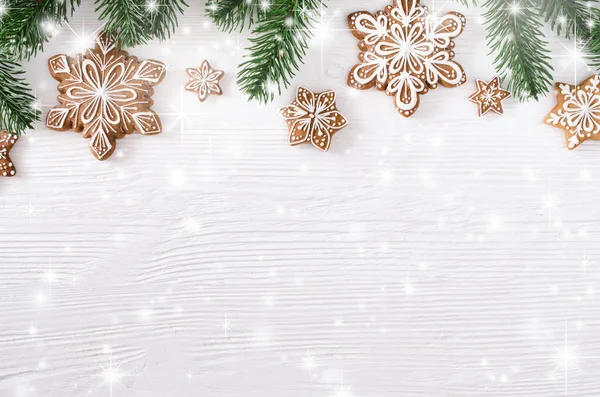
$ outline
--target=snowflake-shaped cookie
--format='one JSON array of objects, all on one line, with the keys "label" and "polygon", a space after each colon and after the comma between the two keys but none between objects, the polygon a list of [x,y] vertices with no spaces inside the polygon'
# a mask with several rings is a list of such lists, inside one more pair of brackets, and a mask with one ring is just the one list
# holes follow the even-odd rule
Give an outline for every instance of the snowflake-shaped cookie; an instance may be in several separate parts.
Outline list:
[{"label": "snowflake-shaped cookie", "polygon": [[219,70],[213,70],[207,60],[204,60],[199,68],[188,68],[187,70],[190,80],[185,87],[186,90],[192,92],[197,92],[200,102],[204,102],[210,94],[222,95],[222,91],[219,84],[220,79],[224,76],[224,72]]},{"label": "snowflake-shaped cookie", "polygon": [[502,101],[510,97],[511,93],[501,88],[500,84],[500,80],[497,75],[488,82],[478,79],[476,81],[477,87],[477,91],[469,97],[470,101],[478,105],[478,112],[480,117],[491,111],[492,111],[498,114],[503,114],[503,106]]},{"label": "snowflake-shaped cookie", "polygon": [[348,16],[348,24],[354,36],[360,40],[358,46],[362,51],[359,55],[360,64],[353,67],[348,77],[348,86],[362,90],[375,87],[390,96],[394,96],[395,107],[402,116],[409,117],[415,112],[419,105],[420,97],[440,84],[446,87],[456,87],[467,81],[464,71],[460,65],[454,61],[453,40],[463,32],[466,20],[464,16],[455,12],[450,12],[440,17],[432,16],[426,7],[419,4],[419,0],[394,0],[394,3],[373,14],[366,11],[355,12]]},{"label": "snowflake-shaped cookie", "polygon": [[12,149],[18,138],[18,136],[7,131],[0,131],[0,175],[10,177],[16,175],[16,170],[14,165],[9,155],[11,149]]},{"label": "snowflake-shaped cookie", "polygon": [[61,131],[72,129],[77,132],[82,132],[85,138],[91,138],[89,143],[92,154],[99,160],[107,160],[116,149],[116,140],[136,131],[144,135],[161,133],[160,117],[151,109],[153,102],[151,98],[154,92],[152,87],[163,80],[166,69],[164,64],[153,60],[141,61],[122,50],[111,38],[103,34],[97,38],[95,47],[73,57],[58,55],[49,59],[49,68],[52,75],[59,82],[58,89],[60,93],[58,97],[60,104],[52,109],[47,115],[46,124],[48,128]]},{"label": "snowflake-shaped cookie", "polygon": [[336,104],[336,94],[332,91],[328,91],[321,93],[315,93],[303,87],[298,87],[296,98],[292,104],[280,109],[281,116],[286,120],[289,130],[289,144],[293,146],[306,142],[310,142],[314,146],[323,151],[327,151],[330,145],[332,136],[338,131],[347,125],[347,120],[338,110]]},{"label": "snowflake-shaped cookie", "polygon": [[547,116],[545,120],[546,124],[560,128],[565,132],[567,146],[570,150],[574,149],[587,139],[600,140],[600,75],[592,75],[582,82],[579,86],[571,85],[564,83],[557,83],[555,87],[557,98],[557,104]]}]

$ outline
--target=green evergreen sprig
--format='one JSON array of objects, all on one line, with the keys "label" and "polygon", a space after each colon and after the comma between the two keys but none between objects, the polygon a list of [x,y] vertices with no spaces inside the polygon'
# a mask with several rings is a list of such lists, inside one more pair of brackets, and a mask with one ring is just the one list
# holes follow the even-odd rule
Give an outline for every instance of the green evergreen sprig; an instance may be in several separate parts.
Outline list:
[{"label": "green evergreen sprig", "polygon": [[249,99],[265,103],[273,100],[276,94],[281,94],[282,90],[289,86],[294,75],[298,71],[313,36],[312,30],[322,4],[322,0],[278,0],[272,3],[254,0],[214,0],[207,3],[208,14],[221,30],[229,31],[253,26],[247,60],[240,65],[237,81],[241,91],[245,93]]},{"label": "green evergreen sprig", "polygon": [[27,129],[31,129],[36,121],[40,119],[40,112],[37,108],[35,98],[31,93],[30,87],[22,77],[24,73],[19,64],[0,54],[0,130],[5,130],[18,135]]},{"label": "green evergreen sprig", "polygon": [[225,32],[230,32],[234,30],[238,30],[242,31],[245,27],[251,28],[255,22],[264,18],[266,12],[268,8],[268,3],[259,4],[258,0],[212,0],[206,4],[208,16],[212,19],[219,29]]},{"label": "green evergreen sprig", "polygon": [[[68,22],[68,17],[72,16],[76,8],[81,5],[81,0],[0,0],[2,5],[0,12],[0,127],[18,135],[34,125],[40,119],[40,112],[34,106],[35,100],[28,85],[22,77],[23,72],[18,62],[22,60],[28,60],[40,52],[62,24]],[[95,0],[96,9],[100,12],[100,18],[106,22],[106,31],[127,47],[143,44],[152,39],[168,39],[177,26],[177,20],[187,6],[185,0]]]},{"label": "green evergreen sprig", "polygon": [[68,14],[72,15],[75,7],[80,5],[80,0],[41,0],[37,1],[27,0],[9,0],[4,3],[5,13],[0,16],[0,52],[9,58],[16,60],[29,59],[43,49],[44,44],[49,41],[58,26],[67,20]]},{"label": "green evergreen sprig", "polygon": [[548,45],[543,36],[541,16],[536,12],[532,0],[521,0],[519,4],[510,3],[506,0],[489,0],[484,4],[489,9],[484,15],[489,48],[496,54],[495,62],[496,69],[502,80],[508,79],[507,89],[516,97],[522,100],[529,98],[539,99],[539,97],[547,93],[552,82],[552,68],[549,62]]},{"label": "green evergreen sprig", "polygon": [[184,0],[95,0],[96,11],[100,13],[100,19],[106,21],[104,31],[116,39],[125,47],[132,47],[145,44],[152,39],[158,39],[163,40],[168,38],[178,25],[178,16],[184,12],[184,8],[188,6]]},{"label": "green evergreen sprig", "polygon": [[585,43],[585,47],[586,53],[588,57],[590,65],[600,71],[600,9],[593,9],[592,11],[594,23],[591,25],[591,29],[588,37]]},{"label": "green evergreen sprig", "polygon": [[559,35],[564,34],[565,38],[569,39],[589,33],[591,27],[589,22],[593,23],[590,4],[595,0],[588,1],[572,0],[539,0],[538,7],[546,22],[550,22],[551,27]]},{"label": "green evergreen sprig", "polygon": [[[487,0],[482,6],[488,9],[484,15],[488,45],[495,56],[494,62],[496,70],[514,96],[521,100],[538,99],[549,91],[553,79],[552,74],[553,70],[550,64],[550,50],[543,31],[543,22],[547,22],[557,35],[576,41],[578,49],[589,59],[590,66],[600,69],[600,11],[595,5],[598,0]],[[456,0],[467,6],[471,3],[477,6],[477,0]]]}]

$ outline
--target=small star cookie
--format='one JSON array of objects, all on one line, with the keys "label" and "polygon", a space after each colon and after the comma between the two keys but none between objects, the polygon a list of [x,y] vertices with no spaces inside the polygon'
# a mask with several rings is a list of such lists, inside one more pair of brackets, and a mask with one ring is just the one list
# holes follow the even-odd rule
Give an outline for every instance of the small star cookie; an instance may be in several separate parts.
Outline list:
[{"label": "small star cookie", "polygon": [[0,175],[10,177],[16,175],[16,170],[14,165],[12,161],[9,156],[10,149],[12,149],[18,138],[18,136],[10,133],[6,131],[0,131]]},{"label": "small star cookie", "polygon": [[347,126],[348,123],[346,119],[338,110],[336,106],[336,94],[332,91],[328,91],[320,93],[315,93],[303,87],[298,87],[296,98],[293,103],[280,109],[281,116],[286,120],[289,130],[289,145],[295,146],[305,142],[309,142],[322,151],[327,151],[330,145],[332,136],[341,129]]},{"label": "small star cookie", "polygon": [[185,87],[186,90],[192,92],[197,92],[200,102],[204,102],[210,94],[221,95],[223,93],[220,87],[219,82],[225,72],[218,70],[213,70],[207,60],[204,60],[199,68],[188,68],[187,70],[190,80]]},{"label": "small star cookie", "polygon": [[564,83],[557,83],[555,87],[557,98],[557,104],[551,111],[544,120],[546,124],[562,129],[565,134],[568,149],[572,150],[588,139],[596,140],[600,140],[600,75],[592,75],[577,86]]},{"label": "small star cookie", "polygon": [[478,79],[476,82],[478,91],[473,94],[469,97],[470,101],[478,105],[478,112],[480,117],[491,111],[501,115],[503,112],[503,106],[502,101],[510,97],[511,93],[501,88],[500,84],[500,80],[497,75],[488,82]]}]

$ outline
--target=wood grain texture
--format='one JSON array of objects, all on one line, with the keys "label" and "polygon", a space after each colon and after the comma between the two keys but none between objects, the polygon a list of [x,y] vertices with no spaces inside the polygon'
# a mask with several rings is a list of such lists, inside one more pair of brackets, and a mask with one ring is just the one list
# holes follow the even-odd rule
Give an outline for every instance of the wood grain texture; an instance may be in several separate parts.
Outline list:
[{"label": "wood grain texture", "polygon": [[[355,92],[344,81],[358,54],[356,41],[345,28],[346,14],[365,7],[359,0],[331,0],[324,18],[330,34],[315,41],[293,85],[338,92],[338,106],[351,124],[335,136],[329,153],[324,154],[307,145],[294,148],[287,146],[287,127],[276,111],[293,100],[293,88],[267,106],[246,102],[235,86],[235,71],[246,36],[220,33],[205,18],[200,2],[193,2],[172,40],[131,50],[131,54],[168,62],[168,77],[156,90],[155,99],[165,130],[158,136],[131,135],[119,141],[116,154],[106,163],[97,162],[87,150],[87,141],[73,132],[58,133],[39,127],[22,138],[11,152],[19,175],[0,180],[0,396],[78,397],[111,395],[102,373],[111,361],[126,376],[112,386],[114,397],[194,396],[251,397],[279,396],[356,397],[597,396],[600,391],[599,285],[600,277],[600,142],[587,142],[572,153],[566,149],[562,133],[541,123],[554,102],[552,95],[533,103],[506,102],[505,115],[478,118],[475,106],[466,99],[475,89],[474,79],[494,76],[479,20],[480,11],[449,3],[442,6],[468,15],[467,29],[457,41],[456,53],[470,80],[457,89],[440,88],[423,97],[419,111],[408,121],[396,113],[390,98],[377,91]],[[45,112],[56,103],[56,85],[47,71],[47,58],[60,52],[78,52],[77,34],[93,32],[100,24],[88,3],[39,56],[26,65]],[[200,104],[193,94],[184,92],[185,68],[197,66],[204,58],[226,73],[222,83],[224,95]],[[568,60],[568,44],[553,38],[555,79],[573,84],[589,72]],[[371,12],[385,5],[371,2]]]}]

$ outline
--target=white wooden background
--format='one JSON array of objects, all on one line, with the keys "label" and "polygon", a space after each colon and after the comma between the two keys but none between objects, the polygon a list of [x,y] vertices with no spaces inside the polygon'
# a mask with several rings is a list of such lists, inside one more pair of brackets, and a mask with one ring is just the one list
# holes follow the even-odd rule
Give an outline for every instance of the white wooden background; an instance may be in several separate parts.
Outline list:
[{"label": "white wooden background", "polygon": [[[409,120],[396,113],[391,99],[378,91],[356,92],[345,86],[346,76],[357,57],[356,41],[346,29],[346,14],[365,8],[363,0],[331,0],[317,38],[291,89],[267,107],[247,102],[236,88],[234,75],[246,42],[244,35],[219,33],[206,18],[200,1],[192,3],[172,40],[133,49],[131,53],[168,62],[170,71],[154,97],[166,131],[157,136],[131,135],[118,142],[118,150],[108,162],[96,162],[79,134],[48,131],[42,124],[19,141],[11,154],[18,168],[18,177],[0,179],[0,397],[57,397],[106,396],[122,397],[199,396],[239,397],[590,396],[600,395],[600,204],[600,143],[588,141],[572,153],[566,149],[562,132],[541,122],[554,103],[553,94],[531,104],[508,100],[505,115],[477,118],[475,106],[466,99],[474,90],[474,79],[494,76],[478,11],[452,3],[442,5],[467,14],[469,26],[457,42],[456,53],[470,80],[457,89],[440,88],[423,97],[419,112]],[[276,109],[292,101],[295,87],[301,84],[314,90],[336,89],[339,107],[351,124],[335,136],[330,152],[322,153],[308,145],[294,148],[287,146],[287,128]],[[45,112],[56,103],[56,84],[47,70],[47,58],[58,53],[80,51],[79,35],[90,35],[100,24],[88,3],[42,52],[26,68]],[[225,69],[224,95],[200,104],[194,95],[183,91],[187,67],[195,67],[206,57],[216,69]],[[572,83],[587,76],[585,67],[570,56],[572,45],[551,35],[556,79]],[[383,0],[368,2],[372,12],[388,4]]]}]

